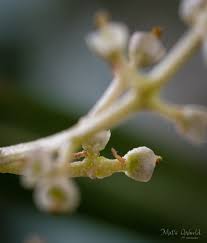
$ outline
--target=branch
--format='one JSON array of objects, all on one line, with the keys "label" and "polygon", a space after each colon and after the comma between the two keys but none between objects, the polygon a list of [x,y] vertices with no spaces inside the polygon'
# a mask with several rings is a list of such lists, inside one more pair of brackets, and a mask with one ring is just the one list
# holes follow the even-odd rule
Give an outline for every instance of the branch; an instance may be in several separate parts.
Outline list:
[{"label": "branch", "polygon": [[[70,163],[67,163],[63,170],[62,166],[57,173],[67,173],[68,177],[91,177],[100,178],[106,177],[118,172],[124,172],[125,169],[118,159],[108,159],[104,157],[99,157],[94,161],[90,159],[85,159],[82,161],[78,161]],[[8,164],[2,164],[0,167],[0,173],[10,173],[14,174],[21,175],[26,162],[25,160],[21,159]]]},{"label": "branch", "polygon": [[93,108],[89,111],[88,116],[92,116],[97,114],[97,113],[101,112],[106,109],[118,99],[123,93],[129,85],[127,82],[128,81],[124,79],[125,75],[122,74],[129,72],[128,71],[128,67],[126,59],[123,55],[119,55],[118,61],[117,59],[116,61],[116,65],[112,66],[113,71],[114,75],[114,79],[112,80],[110,84],[101,97],[96,103]]},{"label": "branch", "polygon": [[[34,151],[38,148],[45,147],[49,151],[54,151],[60,148],[61,145],[66,141],[74,140],[77,145],[80,145],[85,139],[102,130],[111,127],[125,119],[134,111],[134,107],[137,101],[136,93],[131,91],[120,101],[116,103],[111,107],[104,112],[94,118],[88,118],[83,122],[81,122],[69,129],[48,137],[31,142],[7,147],[0,148],[0,172],[8,172],[13,171],[9,168],[13,168],[15,174],[15,166],[11,164],[15,163],[15,165],[20,162],[24,163],[25,159],[25,155],[30,151]],[[17,173],[19,170],[17,168]]]},{"label": "branch", "polygon": [[125,85],[123,84],[119,78],[116,78],[112,80],[112,81],[102,96],[91,110],[88,115],[91,116],[95,115],[100,112],[104,110],[108,107],[122,94],[125,89]]}]

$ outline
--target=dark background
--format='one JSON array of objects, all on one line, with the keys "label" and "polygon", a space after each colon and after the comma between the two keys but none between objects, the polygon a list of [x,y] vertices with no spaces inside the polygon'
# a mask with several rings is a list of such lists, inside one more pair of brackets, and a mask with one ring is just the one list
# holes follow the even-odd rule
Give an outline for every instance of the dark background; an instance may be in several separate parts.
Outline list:
[{"label": "dark background", "polygon": [[[0,0],[0,109],[1,113],[0,126],[0,145],[4,146],[26,141],[57,132],[71,125],[92,106],[107,86],[111,78],[110,71],[105,63],[90,52],[85,45],[84,39],[86,35],[93,27],[93,16],[96,11],[103,8],[109,10],[115,20],[124,22],[130,27],[130,31],[141,30],[148,30],[157,25],[163,26],[165,30],[163,41],[169,49],[186,28],[179,18],[177,9],[179,1],[151,0],[128,1],[102,0],[97,1],[47,0]],[[13,175],[0,175],[0,243],[20,243],[31,234],[38,234],[46,239],[48,243],[117,242],[153,242],[160,239],[177,241],[180,236],[161,236],[161,228],[179,231],[183,229],[200,229],[202,235],[200,239],[205,243],[207,226],[206,211],[207,199],[206,190],[207,174],[206,169],[207,155],[206,144],[194,147],[174,132],[173,125],[154,114],[142,113],[113,130],[112,138],[104,154],[110,156],[110,147],[115,147],[122,155],[134,147],[145,145],[151,148],[164,159],[155,172],[152,179],[149,183],[138,183],[123,175],[117,175],[101,180],[91,180],[87,178],[76,179],[82,192],[82,198],[80,207],[75,215],[54,216],[41,213],[34,207],[31,191],[26,191],[20,186],[18,177]],[[179,72],[167,86],[163,92],[163,96],[171,102],[182,104],[196,104],[207,105],[206,90],[206,71],[200,52]]]}]

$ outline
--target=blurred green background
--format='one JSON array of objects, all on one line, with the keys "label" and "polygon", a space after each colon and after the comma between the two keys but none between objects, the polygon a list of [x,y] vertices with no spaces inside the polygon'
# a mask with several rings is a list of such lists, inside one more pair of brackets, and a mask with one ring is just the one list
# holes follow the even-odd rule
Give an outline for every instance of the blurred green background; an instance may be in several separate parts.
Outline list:
[{"label": "blurred green background", "polygon": [[[0,109],[1,113],[0,126],[0,145],[4,146],[26,141],[51,134],[59,131],[75,123],[80,116],[87,112],[108,85],[111,75],[106,64],[89,52],[84,41],[85,36],[92,28],[93,13],[102,8],[109,10],[115,20],[126,22],[132,32],[136,30],[148,30],[153,26],[159,25],[165,27],[164,39],[167,48],[171,47],[178,37],[183,33],[185,26],[179,19],[177,10],[179,1],[151,0],[124,1],[106,0],[77,1],[71,0],[0,0]],[[120,174],[101,180],[91,180],[87,178],[81,178],[77,180],[82,193],[81,205],[75,215],[54,216],[41,213],[34,207],[31,191],[26,191],[20,186],[18,177],[13,175],[0,175],[0,243],[20,243],[31,234],[38,234],[46,239],[48,243],[116,242],[120,243],[133,242],[178,241],[181,236],[162,236],[162,228],[179,231],[183,229],[190,230],[200,229],[201,234],[200,241],[207,242],[207,196],[206,192],[207,178],[207,144],[198,147],[190,144],[177,134],[170,123],[153,114],[143,113],[122,124],[113,130],[111,140],[104,154],[111,157],[110,148],[115,147],[122,155],[132,148],[144,145],[149,147],[164,158],[163,162],[159,165],[149,183],[138,183]],[[202,62],[202,58],[200,54],[194,57],[175,77],[162,94],[169,100],[180,104],[191,103],[207,105],[206,90],[206,70]]]}]

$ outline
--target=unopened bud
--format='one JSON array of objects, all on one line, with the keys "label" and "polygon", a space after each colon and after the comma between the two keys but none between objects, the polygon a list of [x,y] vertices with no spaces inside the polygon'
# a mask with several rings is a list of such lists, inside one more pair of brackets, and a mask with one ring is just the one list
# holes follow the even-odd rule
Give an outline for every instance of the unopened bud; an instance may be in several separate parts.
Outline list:
[{"label": "unopened bud", "polygon": [[37,205],[40,209],[47,212],[56,213],[73,212],[78,205],[79,199],[79,192],[76,186],[73,181],[63,177],[57,177],[53,178],[50,178],[40,181],[36,188],[35,189],[34,194],[34,198]]},{"label": "unopened bud", "polygon": [[178,121],[177,122],[177,128],[179,132],[192,142],[198,144],[204,142],[207,136],[207,110],[205,107],[194,105],[186,105],[181,109],[180,113],[180,117]]},{"label": "unopened bud", "polygon": [[146,147],[137,147],[139,148],[135,148],[127,153],[124,157],[126,161],[126,170],[125,174],[133,179],[137,181],[146,182],[147,182],[151,179],[156,163],[160,158],[159,156],[156,156],[152,150]]},{"label": "unopened bud", "polygon": [[179,13],[181,17],[185,22],[189,24],[193,24],[196,20],[197,17],[203,9],[207,7],[207,0],[182,0],[180,5],[179,12]]},{"label": "unopened bud", "polygon": [[96,31],[93,32],[88,35],[86,39],[86,42],[91,50],[102,57],[107,58],[107,59],[112,57],[118,53],[122,52],[125,48],[127,43],[128,37],[128,29],[124,24],[112,22],[110,23],[104,24],[103,26]]},{"label": "unopened bud", "polygon": [[154,64],[160,61],[165,54],[166,51],[160,39],[160,38],[151,32],[143,32],[139,31],[141,32],[135,32],[132,36],[129,43],[129,56],[131,61],[136,64],[140,66],[146,66]]},{"label": "unopened bud", "polygon": [[21,181],[22,185],[26,188],[32,188],[39,179],[41,177],[51,170],[53,163],[51,156],[49,152],[44,150],[45,149],[38,149],[29,153],[26,157],[26,163],[25,167],[23,171],[23,175],[21,177]]}]

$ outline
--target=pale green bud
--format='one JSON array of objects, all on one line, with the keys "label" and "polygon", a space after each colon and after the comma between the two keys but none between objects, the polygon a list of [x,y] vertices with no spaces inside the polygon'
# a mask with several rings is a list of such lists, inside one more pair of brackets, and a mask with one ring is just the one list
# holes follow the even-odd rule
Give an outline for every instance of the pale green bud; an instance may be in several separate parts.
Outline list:
[{"label": "pale green bud", "polygon": [[158,62],[162,59],[165,54],[166,51],[160,39],[154,34],[150,32],[146,32],[138,31],[140,32],[135,32],[130,39],[129,46],[129,56],[131,61],[136,64],[140,66],[146,66],[154,64]]},{"label": "pale green bud", "polygon": [[78,189],[73,181],[68,179],[64,177],[54,177],[52,178],[46,178],[40,181],[35,189],[34,194],[34,199],[37,205],[41,210],[49,212],[56,213],[73,212],[76,208],[78,206],[79,200],[79,193]]},{"label": "pale green bud", "polygon": [[187,105],[182,108],[181,107],[179,119],[176,124],[178,131],[183,135],[190,141],[198,144],[203,142],[206,140],[207,134],[207,109],[204,107],[196,105]]},{"label": "pale green bud", "polygon": [[123,24],[112,22],[108,23],[101,28],[89,34],[86,39],[86,42],[90,49],[96,53],[97,54],[103,57],[108,57],[114,54],[114,53],[122,51],[126,46],[128,38],[128,28]]},{"label": "pale green bud", "polygon": [[50,171],[53,165],[53,160],[52,162],[51,154],[47,151],[43,149],[36,149],[25,156],[26,158],[26,163],[25,167],[23,171],[23,175],[21,177],[21,181],[22,185],[26,188],[32,188],[39,179],[41,177]]},{"label": "pale green bud", "polygon": [[126,161],[126,170],[125,174],[133,179],[137,181],[146,182],[147,182],[151,179],[154,169],[159,158],[160,157],[156,156],[152,150],[148,148],[143,146],[143,147],[134,148],[125,155],[124,158]]}]

